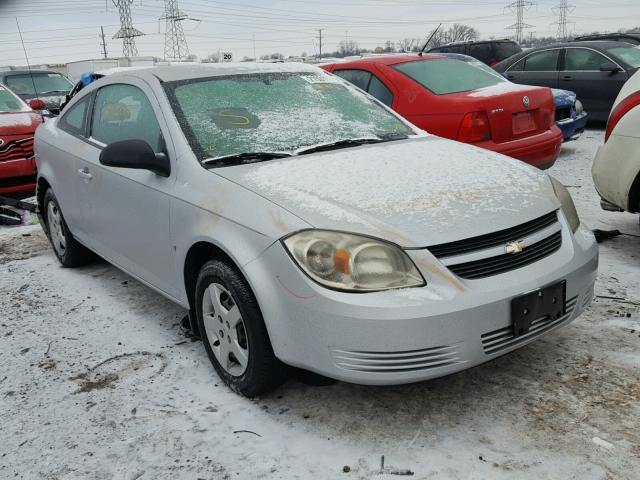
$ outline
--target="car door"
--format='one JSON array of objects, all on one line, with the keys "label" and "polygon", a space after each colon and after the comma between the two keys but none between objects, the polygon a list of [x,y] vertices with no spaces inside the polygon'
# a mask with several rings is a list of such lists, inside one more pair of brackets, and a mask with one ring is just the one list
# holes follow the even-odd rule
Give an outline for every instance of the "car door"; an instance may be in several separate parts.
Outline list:
[{"label": "car door", "polygon": [[76,173],[82,157],[88,154],[93,147],[87,141],[87,125],[92,96],[92,94],[83,97],[76,102],[57,119],[57,126],[60,131],[60,147],[64,147],[64,151],[60,148],[49,149],[47,156],[48,165],[53,171],[54,178],[49,179],[64,213],[66,223],[74,234],[82,239],[85,233],[82,217],[81,203],[78,197],[78,178]]},{"label": "car door", "polygon": [[[146,83],[138,79],[131,79],[131,83],[113,83],[102,87],[95,92],[91,114],[89,141],[93,148],[82,157],[78,171],[79,195],[82,211],[82,221],[85,227],[89,246],[118,266],[172,297],[177,298],[178,290],[175,283],[174,256],[170,233],[170,196],[175,178],[175,157],[166,124],[156,98]],[[103,148],[114,142],[132,139],[144,140],[158,153],[167,153],[173,167],[169,177],[163,177],[147,170],[120,168],[102,165],[99,160]]]},{"label": "car door", "polygon": [[620,90],[628,78],[627,74],[620,66],[620,71],[616,72],[608,71],[601,71],[601,67],[614,64],[619,67],[612,59],[593,49],[580,47],[567,47],[565,52],[563,68],[560,77],[560,88],[575,92],[592,120],[606,121],[615,100]]},{"label": "car door", "polygon": [[558,88],[559,69],[558,71],[561,49],[557,48],[534,52],[521,59],[506,70],[505,75],[507,79],[515,83],[538,86],[543,86],[553,88]]}]

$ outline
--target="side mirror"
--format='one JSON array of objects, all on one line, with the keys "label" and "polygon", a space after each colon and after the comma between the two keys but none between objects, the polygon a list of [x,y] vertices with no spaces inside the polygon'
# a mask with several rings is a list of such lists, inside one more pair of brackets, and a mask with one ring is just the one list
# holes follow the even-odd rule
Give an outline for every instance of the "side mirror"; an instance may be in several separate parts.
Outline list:
[{"label": "side mirror", "polygon": [[612,62],[605,62],[600,65],[600,71],[603,72],[609,72],[612,74],[622,71],[622,69],[617,65]]},{"label": "side mirror", "polygon": [[39,99],[35,98],[37,99],[32,99],[28,101],[28,103],[29,107],[33,110],[45,110],[46,108],[45,102],[43,100]]},{"label": "side mirror", "polygon": [[142,140],[125,140],[112,143],[105,147],[102,151],[99,158],[100,163],[107,166],[125,168],[149,170],[163,177],[168,177],[170,173],[170,161],[166,154],[162,153],[155,153],[148,143]]}]

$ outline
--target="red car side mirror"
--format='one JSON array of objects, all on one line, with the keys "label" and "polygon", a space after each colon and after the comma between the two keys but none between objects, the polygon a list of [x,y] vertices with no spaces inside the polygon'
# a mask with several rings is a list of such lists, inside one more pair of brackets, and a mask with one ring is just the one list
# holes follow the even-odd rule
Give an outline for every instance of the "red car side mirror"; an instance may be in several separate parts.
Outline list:
[{"label": "red car side mirror", "polygon": [[46,106],[44,101],[40,99],[30,99],[28,103],[31,109],[36,110],[42,110],[46,109]]}]

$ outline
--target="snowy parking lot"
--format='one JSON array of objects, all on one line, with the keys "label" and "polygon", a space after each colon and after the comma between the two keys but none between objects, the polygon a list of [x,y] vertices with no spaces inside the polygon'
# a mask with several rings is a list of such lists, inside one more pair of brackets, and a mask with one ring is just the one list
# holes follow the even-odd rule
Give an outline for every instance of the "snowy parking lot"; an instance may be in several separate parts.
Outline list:
[{"label": "snowy parking lot", "polygon": [[600,244],[600,269],[594,304],[578,320],[515,352],[471,370],[429,382],[396,387],[367,387],[341,383],[316,387],[293,379],[266,397],[251,400],[239,397],[218,380],[202,345],[185,337],[178,324],[186,312],[105,262],[74,270],[61,268],[39,226],[0,228],[0,479],[104,479],[117,480],[273,478],[290,479],[391,478],[412,473],[414,478],[491,479],[637,479],[640,471],[640,234],[637,215],[601,211],[590,173],[591,163],[605,132],[589,129],[580,140],[563,145],[563,152],[550,173],[569,187],[583,222],[594,228],[625,233]]}]

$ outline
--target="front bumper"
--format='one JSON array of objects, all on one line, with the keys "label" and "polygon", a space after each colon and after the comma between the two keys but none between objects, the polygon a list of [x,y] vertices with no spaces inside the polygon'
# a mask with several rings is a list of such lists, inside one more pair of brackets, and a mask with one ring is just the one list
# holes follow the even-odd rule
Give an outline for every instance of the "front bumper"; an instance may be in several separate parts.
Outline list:
[{"label": "front bumper", "polygon": [[18,158],[20,159],[9,160],[0,162],[0,194],[34,193],[36,184],[36,174],[37,170],[34,158]]},{"label": "front bumper", "polygon": [[[454,276],[426,250],[412,250],[408,252],[427,280],[427,287],[361,294],[347,293],[329,290],[314,283],[301,273],[278,242],[244,269],[259,302],[276,356],[288,364],[347,382],[376,385],[409,383],[442,376],[480,364],[517,348],[550,331],[575,319],[592,300],[598,261],[597,245],[590,231],[581,226],[573,236],[562,215],[563,243],[559,250],[536,263],[498,275],[479,280],[464,280]],[[510,303],[512,298],[562,280],[566,281],[566,315],[558,320],[537,322],[527,334],[515,339],[511,335]]]},{"label": "front bumper", "polygon": [[556,122],[556,124],[562,132],[565,142],[576,140],[581,136],[585,129],[588,118],[587,112],[578,113],[574,118],[569,118]]},{"label": "front bumper", "polygon": [[476,146],[482,147],[517,159],[541,169],[551,168],[559,155],[563,138],[562,132],[554,126],[550,129],[538,134],[520,139],[502,143],[487,142],[476,144]]}]

